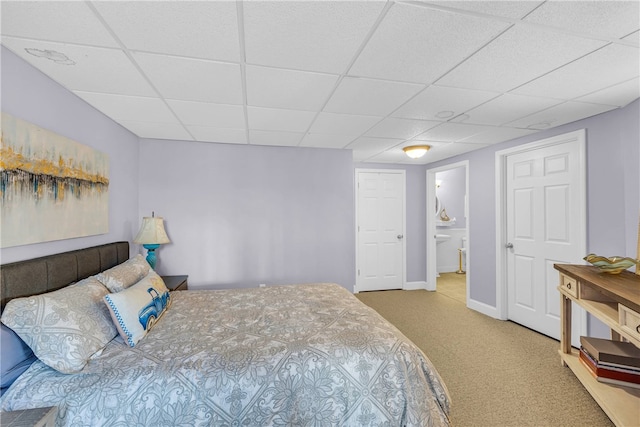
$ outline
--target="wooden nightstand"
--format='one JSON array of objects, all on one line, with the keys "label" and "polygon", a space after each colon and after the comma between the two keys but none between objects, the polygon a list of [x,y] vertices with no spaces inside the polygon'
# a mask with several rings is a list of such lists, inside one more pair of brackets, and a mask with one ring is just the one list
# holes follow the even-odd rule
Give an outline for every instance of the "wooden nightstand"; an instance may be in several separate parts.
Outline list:
[{"label": "wooden nightstand", "polygon": [[171,291],[184,291],[188,290],[188,282],[187,284],[188,275],[174,275],[172,276],[161,276],[167,288]]},{"label": "wooden nightstand", "polygon": [[57,414],[57,407],[45,407],[43,408],[39,408],[4,412],[0,412],[0,427],[54,427]]}]

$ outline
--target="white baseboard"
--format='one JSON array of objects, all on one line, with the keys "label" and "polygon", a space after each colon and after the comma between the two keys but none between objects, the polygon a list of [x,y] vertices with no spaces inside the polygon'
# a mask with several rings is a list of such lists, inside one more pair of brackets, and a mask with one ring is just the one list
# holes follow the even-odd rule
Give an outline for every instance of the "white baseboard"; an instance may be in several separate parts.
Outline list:
[{"label": "white baseboard", "polygon": [[498,311],[496,307],[493,307],[487,304],[469,298],[467,302],[467,307],[474,310],[491,317],[497,319],[502,320]]},{"label": "white baseboard", "polygon": [[403,290],[427,290],[427,282],[425,281],[416,281],[414,282],[406,282],[404,286]]}]

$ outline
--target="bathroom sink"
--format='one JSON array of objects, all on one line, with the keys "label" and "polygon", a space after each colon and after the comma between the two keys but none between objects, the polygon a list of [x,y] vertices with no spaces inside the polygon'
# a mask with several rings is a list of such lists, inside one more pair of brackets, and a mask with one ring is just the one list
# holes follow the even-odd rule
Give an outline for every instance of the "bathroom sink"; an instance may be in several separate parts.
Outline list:
[{"label": "bathroom sink", "polygon": [[450,240],[451,236],[446,234],[436,234],[436,243],[441,243]]}]

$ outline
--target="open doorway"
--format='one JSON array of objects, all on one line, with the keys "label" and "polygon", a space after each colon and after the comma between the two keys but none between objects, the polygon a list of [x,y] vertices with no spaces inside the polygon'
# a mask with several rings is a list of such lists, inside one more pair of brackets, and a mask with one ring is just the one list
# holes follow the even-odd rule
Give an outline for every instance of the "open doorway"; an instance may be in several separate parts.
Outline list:
[{"label": "open doorway", "polygon": [[469,255],[468,232],[469,228],[468,193],[468,160],[432,169],[427,171],[427,289],[436,290],[466,304],[468,299],[469,291]]}]

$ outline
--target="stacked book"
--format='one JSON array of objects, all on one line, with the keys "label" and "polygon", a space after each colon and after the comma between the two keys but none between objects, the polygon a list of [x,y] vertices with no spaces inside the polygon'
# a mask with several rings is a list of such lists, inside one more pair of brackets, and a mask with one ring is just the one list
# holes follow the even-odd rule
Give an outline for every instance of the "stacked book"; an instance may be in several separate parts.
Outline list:
[{"label": "stacked book", "polygon": [[628,387],[640,388],[640,349],[631,343],[590,337],[581,336],[580,360],[598,381]]}]

